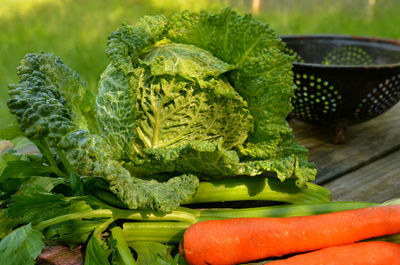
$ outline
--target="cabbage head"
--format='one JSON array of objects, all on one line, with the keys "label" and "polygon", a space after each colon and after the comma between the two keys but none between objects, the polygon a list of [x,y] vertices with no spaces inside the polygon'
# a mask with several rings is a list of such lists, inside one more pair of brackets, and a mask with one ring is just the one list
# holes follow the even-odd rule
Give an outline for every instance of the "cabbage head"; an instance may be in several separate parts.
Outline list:
[{"label": "cabbage head", "polygon": [[267,25],[247,15],[242,16],[229,9],[225,9],[218,13],[184,11],[168,17],[162,15],[142,17],[135,25],[123,25],[108,37],[107,52],[110,62],[100,77],[97,95],[92,95],[81,83],[78,75],[53,54],[28,54],[18,67],[19,85],[10,85],[9,109],[16,115],[22,130],[40,147],[42,152],[49,153],[69,167],[83,179],[101,179],[106,181],[109,189],[131,209],[148,208],[166,212],[173,210],[190,198],[196,191],[200,180],[241,176],[254,176],[264,174],[281,179],[296,178],[298,187],[304,187],[306,182],[314,179],[316,172],[314,165],[307,161],[308,153],[305,148],[296,143],[286,119],[291,110],[290,100],[294,90],[291,58],[283,53],[284,44]]}]

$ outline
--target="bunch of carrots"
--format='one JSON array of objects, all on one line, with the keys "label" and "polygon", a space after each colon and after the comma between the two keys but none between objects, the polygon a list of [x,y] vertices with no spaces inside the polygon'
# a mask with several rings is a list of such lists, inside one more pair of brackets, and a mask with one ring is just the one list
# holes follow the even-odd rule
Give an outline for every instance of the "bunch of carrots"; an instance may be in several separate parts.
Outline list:
[{"label": "bunch of carrots", "polygon": [[280,218],[237,218],[221,220],[210,220],[193,224],[185,231],[183,239],[180,245],[180,251],[190,265],[231,265],[273,257],[279,257],[291,254],[301,253],[282,260],[272,261],[267,265],[340,265],[400,265],[400,244],[380,241],[370,241],[358,242],[365,240],[370,240],[380,236],[400,233],[400,205],[385,205],[311,216]]}]

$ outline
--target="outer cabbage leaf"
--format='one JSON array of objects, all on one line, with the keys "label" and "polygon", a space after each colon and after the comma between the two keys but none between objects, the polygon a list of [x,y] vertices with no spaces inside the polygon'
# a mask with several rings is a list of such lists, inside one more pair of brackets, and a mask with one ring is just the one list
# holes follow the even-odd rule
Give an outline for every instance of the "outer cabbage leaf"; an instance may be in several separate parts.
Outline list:
[{"label": "outer cabbage leaf", "polygon": [[[268,160],[241,160],[237,151],[224,149],[216,142],[192,141],[186,145],[177,147],[165,148],[146,148],[142,150],[143,155],[139,155],[134,159],[126,163],[125,167],[130,171],[141,177],[151,176],[154,174],[166,172],[191,172],[203,179],[215,179],[236,176],[255,176],[267,173],[276,173],[279,178],[284,179],[288,176],[292,175],[293,171],[308,170],[308,168],[300,166],[296,156],[290,153],[283,155],[281,159],[277,160],[270,159]],[[310,176],[314,173],[313,172],[295,172],[306,176]],[[298,183],[299,185],[304,183]]]},{"label": "outer cabbage leaf", "polygon": [[239,171],[237,167],[239,164],[239,157],[235,151],[223,149],[218,142],[193,141],[188,144],[176,147],[164,148],[146,148],[142,150],[143,155],[139,155],[133,160],[126,164],[127,169],[141,176],[147,176],[158,173],[169,172],[192,172],[204,178],[220,178],[228,176],[235,176]]},{"label": "outer cabbage leaf", "polygon": [[158,16],[146,16],[140,19],[134,26],[130,25],[126,25],[115,31],[108,37],[107,54],[111,59],[116,67],[125,73],[128,74],[134,71],[134,66],[140,56],[145,50],[150,48],[157,42],[161,40],[164,33],[167,21],[166,16],[160,15]]},{"label": "outer cabbage leaf", "polygon": [[[114,157],[113,150],[109,143],[102,137],[90,133],[79,128],[80,123],[73,117],[73,110],[60,90],[66,82],[63,78],[69,79],[72,71],[57,57],[52,54],[28,54],[22,61],[17,70],[20,80],[19,85],[10,85],[10,99],[8,103],[11,113],[15,114],[20,125],[26,136],[34,140],[38,144],[48,146],[56,155],[64,155],[70,167],[83,177],[97,177],[106,179],[110,185],[110,189],[124,202],[131,208],[150,208],[165,211],[170,211],[192,195],[198,185],[198,179],[192,175],[184,175],[173,177],[166,182],[149,181],[136,178],[129,173]],[[56,75],[52,73],[66,73],[66,76]]]},{"label": "outer cabbage leaf", "polygon": [[112,158],[113,150],[103,137],[95,135],[90,135],[87,131],[78,130],[67,135],[60,141],[59,146],[66,154],[69,160],[77,171],[84,175],[106,179],[110,185],[109,189],[117,195],[121,201],[125,203],[130,209],[144,208],[148,208],[166,212],[173,210],[190,197],[195,191],[198,186],[198,180],[196,176],[189,174],[184,174],[176,176],[171,176],[168,181],[162,182],[155,180],[144,180],[138,178],[122,166],[122,163]]},{"label": "outer cabbage leaf", "polygon": [[[51,115],[69,116],[73,123],[83,129],[97,131],[97,127],[94,110],[89,106],[93,105],[95,97],[91,92],[83,87],[83,83],[79,80],[79,75],[68,67],[57,57],[52,54],[46,54],[42,53],[40,57],[33,54],[27,54],[25,61],[30,62],[36,71],[33,71],[28,65],[22,64],[18,67],[17,72],[24,84],[21,83],[20,88],[11,85],[10,89],[16,92],[28,84],[45,87],[46,91],[41,92],[51,94],[51,96],[60,100],[59,104],[65,105],[65,109],[63,113],[53,113],[52,110],[55,110],[54,102],[38,102],[26,101],[22,97],[22,93],[19,98],[18,104],[24,104],[24,108],[31,104],[30,117],[24,117],[17,115],[17,119],[20,125],[22,120],[22,128],[26,132],[28,128],[24,128],[24,123],[22,118],[29,120],[37,118],[32,111],[37,108],[42,116],[46,115],[48,120],[56,117]],[[37,128],[30,128],[36,132],[39,126],[43,127],[41,131],[54,130],[51,123],[48,125],[41,123],[45,120],[42,119],[32,126]],[[36,106],[36,104],[41,104],[41,106]],[[14,94],[16,99],[18,97]]]},{"label": "outer cabbage leaf", "polygon": [[100,78],[95,107],[96,107],[97,118],[101,134],[108,139],[109,142],[113,147],[114,156],[118,157],[125,156],[129,147],[129,142],[136,137],[136,128],[139,122],[136,107],[136,91],[130,89],[130,78],[119,69],[110,64],[102,74]]},{"label": "outer cabbage leaf", "polygon": [[[74,124],[70,107],[66,104],[65,99],[61,94],[59,90],[60,86],[53,85],[54,80],[52,80],[45,75],[48,71],[47,67],[49,64],[53,66],[64,67],[63,65],[53,63],[54,60],[60,61],[54,55],[40,54],[41,55],[31,54],[27,54],[17,69],[17,73],[20,78],[19,85],[9,85],[9,93],[10,97],[8,104],[11,113],[15,115],[22,130],[27,137],[31,139],[44,141],[50,146],[56,146],[62,136],[76,128]],[[64,72],[70,73],[70,71],[66,70]],[[51,77],[56,77],[52,73]]]}]

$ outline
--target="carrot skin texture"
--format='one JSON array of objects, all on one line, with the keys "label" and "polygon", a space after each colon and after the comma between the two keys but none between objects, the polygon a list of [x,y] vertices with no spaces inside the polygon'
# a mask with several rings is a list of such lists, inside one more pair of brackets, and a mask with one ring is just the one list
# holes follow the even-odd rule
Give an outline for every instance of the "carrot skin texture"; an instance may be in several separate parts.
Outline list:
[{"label": "carrot skin texture", "polygon": [[190,226],[185,232],[183,238],[183,251],[186,259],[190,265],[232,265],[272,257],[279,257],[287,254],[304,252],[353,243],[365,239],[384,235],[400,233],[400,204],[391,206],[371,207],[359,209],[312,216],[281,218],[237,218],[222,220],[213,220],[200,222]]},{"label": "carrot skin texture", "polygon": [[268,265],[322,265],[320,264],[329,265],[387,265],[400,265],[400,244],[381,241],[371,241],[369,242],[363,242],[340,246],[326,248],[312,252],[301,254],[282,260],[274,261],[267,264]]}]

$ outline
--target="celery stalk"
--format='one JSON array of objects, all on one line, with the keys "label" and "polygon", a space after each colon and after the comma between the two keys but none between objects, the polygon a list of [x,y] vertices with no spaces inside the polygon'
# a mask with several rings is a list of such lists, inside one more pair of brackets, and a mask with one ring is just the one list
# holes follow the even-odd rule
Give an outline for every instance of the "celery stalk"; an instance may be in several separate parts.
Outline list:
[{"label": "celery stalk", "polygon": [[[198,216],[195,222],[217,219],[221,219],[245,217],[282,217],[305,216],[328,213],[367,207],[376,206],[380,204],[368,202],[330,202],[330,203],[295,205],[273,206],[239,209],[215,209],[197,210]],[[156,221],[145,221],[143,222],[125,222],[122,229],[124,236],[128,242],[133,241],[154,241],[164,243],[176,243],[181,240],[184,232],[192,223],[171,221],[160,222]]]},{"label": "celery stalk", "polygon": [[300,189],[295,183],[296,179],[290,179],[283,181],[283,182],[276,178],[256,177],[238,177],[236,178],[224,179],[209,181],[202,181],[199,186],[196,193],[190,200],[185,202],[187,204],[228,201],[238,201],[261,200],[282,202],[291,203],[312,203],[327,202],[331,200],[331,192],[327,189],[314,183],[307,183],[306,189]]},{"label": "celery stalk", "polygon": [[[214,202],[241,201],[270,201],[296,204],[315,203],[322,203],[331,201],[331,192],[327,189],[314,183],[307,183],[305,189],[300,189],[295,183],[296,179],[289,179],[282,182],[277,178],[257,177],[238,177],[234,178],[214,180],[210,181],[202,181],[199,186],[194,196],[185,202],[185,204],[207,203]],[[121,208],[126,208],[120,200],[112,193],[108,191],[99,189],[92,190],[93,195],[113,206]]]},{"label": "celery stalk", "polygon": [[112,236],[116,241],[116,248],[118,252],[118,256],[119,262],[118,264],[125,265],[136,265],[136,263],[128,246],[126,242],[126,239],[120,227],[119,228],[118,226],[111,229]]}]

